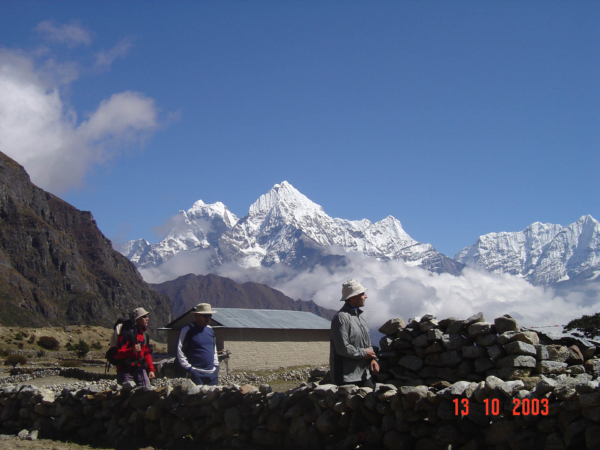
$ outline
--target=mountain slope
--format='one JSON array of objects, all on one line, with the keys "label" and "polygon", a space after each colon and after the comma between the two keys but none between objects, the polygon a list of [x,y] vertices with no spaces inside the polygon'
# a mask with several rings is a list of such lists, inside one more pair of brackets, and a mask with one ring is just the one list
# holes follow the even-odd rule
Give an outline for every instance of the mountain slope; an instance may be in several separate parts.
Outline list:
[{"label": "mountain slope", "polygon": [[592,279],[600,274],[600,223],[591,216],[586,214],[573,224],[565,226],[536,222],[520,232],[510,232],[492,233],[481,236],[473,246],[466,247],[455,256],[456,260],[462,263],[476,265],[496,273],[508,273],[525,278],[534,285],[548,285],[568,280],[579,280]]},{"label": "mountain slope", "polygon": [[294,300],[286,296],[281,292],[263,284],[251,282],[237,283],[230,279],[212,274],[204,276],[200,275],[188,274],[173,280],[158,284],[149,284],[152,288],[170,298],[174,315],[180,316],[199,303],[210,303],[213,308],[225,307],[253,309],[274,309],[312,312],[330,320],[337,311],[323,308],[311,301]]},{"label": "mountain slope", "polygon": [[[431,245],[417,242],[404,231],[400,222],[391,215],[376,224],[367,220],[353,221],[330,218],[319,204],[314,203],[285,181],[275,186],[250,206],[248,215],[238,220],[220,203],[207,205],[190,220],[190,212],[180,212],[166,238],[152,247],[145,240],[129,241],[123,253],[141,268],[157,267],[178,253],[203,250],[209,252],[211,263],[215,266],[233,262],[247,268],[265,266],[281,263],[296,269],[308,269],[318,264],[325,265],[343,263],[343,252],[359,252],[382,261],[393,260],[403,260],[408,264],[421,266],[431,271],[459,274],[463,265],[437,252]],[[213,230],[212,239],[205,238],[208,229]]]},{"label": "mountain slope", "polygon": [[111,243],[99,230],[90,212],[80,211],[57,197],[33,185],[23,167],[0,152],[0,307],[2,311],[0,321],[1,325],[36,326],[53,326],[71,324],[83,324],[111,326],[122,313],[140,305],[152,312],[150,328],[167,323],[172,318],[169,300],[153,291],[143,280],[133,264],[113,249]]}]

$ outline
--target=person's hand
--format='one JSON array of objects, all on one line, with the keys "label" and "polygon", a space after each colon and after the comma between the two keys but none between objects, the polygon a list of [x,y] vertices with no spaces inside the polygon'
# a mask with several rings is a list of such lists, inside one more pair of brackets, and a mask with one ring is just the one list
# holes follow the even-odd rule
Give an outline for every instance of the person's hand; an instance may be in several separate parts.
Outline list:
[{"label": "person's hand", "polygon": [[376,358],[376,354],[375,353],[371,348],[367,348],[366,351],[366,359],[374,359]]},{"label": "person's hand", "polygon": [[380,369],[379,365],[377,361],[373,359],[373,360],[370,361],[370,369],[373,374],[377,374],[378,373]]},{"label": "person's hand", "polygon": [[156,375],[155,376],[155,372],[151,371],[148,374],[149,381],[150,380],[154,379]]},{"label": "person's hand", "polygon": [[135,346],[134,344],[134,351],[138,353],[141,352],[141,346],[140,344],[136,344]]}]

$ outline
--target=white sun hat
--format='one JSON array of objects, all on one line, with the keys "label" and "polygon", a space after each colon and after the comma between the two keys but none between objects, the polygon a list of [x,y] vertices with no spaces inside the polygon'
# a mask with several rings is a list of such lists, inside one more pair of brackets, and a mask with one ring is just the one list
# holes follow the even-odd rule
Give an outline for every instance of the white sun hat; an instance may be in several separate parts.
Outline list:
[{"label": "white sun hat", "polygon": [[139,308],[135,308],[131,313],[131,314],[134,318],[134,320],[136,320],[144,316],[149,315],[149,312],[147,311],[142,307],[137,307]]},{"label": "white sun hat", "polygon": [[216,311],[211,309],[211,305],[207,303],[199,303],[194,309],[193,313],[196,314],[214,314],[218,312]]},{"label": "white sun hat", "polygon": [[362,286],[356,279],[351,279],[346,281],[342,285],[342,297],[340,301],[345,301],[350,298],[356,295],[361,294],[368,290]]}]

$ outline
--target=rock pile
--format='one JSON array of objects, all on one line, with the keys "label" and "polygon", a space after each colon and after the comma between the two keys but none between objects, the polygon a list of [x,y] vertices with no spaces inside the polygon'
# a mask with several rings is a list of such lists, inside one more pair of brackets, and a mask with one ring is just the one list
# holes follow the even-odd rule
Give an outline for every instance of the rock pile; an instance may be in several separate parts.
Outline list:
[{"label": "rock pile", "polygon": [[381,371],[376,377],[379,382],[391,383],[397,386],[426,385],[430,386],[440,382],[472,381],[479,382],[492,375],[505,380],[523,379],[532,375],[567,374],[575,375],[587,373],[596,376],[600,375],[600,360],[595,358],[596,346],[584,339],[570,338],[571,346],[548,342],[548,337],[544,335],[542,341],[535,331],[521,330],[516,320],[508,315],[497,318],[493,322],[486,322],[481,312],[465,320],[450,318],[438,321],[431,315],[424,316],[418,321],[412,318],[407,325],[401,318],[389,320],[378,330],[385,335],[380,341],[381,350],[379,354]]}]

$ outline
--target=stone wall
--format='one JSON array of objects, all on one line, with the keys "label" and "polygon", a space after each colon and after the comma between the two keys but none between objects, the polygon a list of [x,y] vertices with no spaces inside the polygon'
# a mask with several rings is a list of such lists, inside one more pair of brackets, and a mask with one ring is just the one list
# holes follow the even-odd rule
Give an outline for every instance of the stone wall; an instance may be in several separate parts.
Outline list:
[{"label": "stone wall", "polygon": [[[268,385],[195,386],[188,380],[155,380],[153,390],[135,388],[127,383],[120,387],[111,381],[100,381],[73,388],[42,389],[12,385],[0,389],[0,433],[34,437],[38,431],[42,437],[96,441],[106,439],[115,446],[131,441],[179,445],[184,440],[218,443],[224,448],[277,448],[318,449],[383,448],[390,450],[519,450],[598,449],[600,440],[600,388],[591,343],[580,341],[586,352],[582,362],[572,354],[563,361],[550,359],[546,355],[564,354],[563,344],[525,343],[524,338],[535,340],[534,332],[503,330],[499,320],[494,324],[465,320],[460,327],[455,320],[438,322],[427,316],[419,321],[411,321],[406,326],[396,319],[384,325],[397,330],[386,333],[396,354],[379,353],[382,366],[389,365],[378,377],[387,383],[376,383],[376,389],[309,383],[283,393],[273,393]],[[487,358],[495,363],[493,368],[469,370],[459,369],[466,360],[474,369],[477,358]],[[395,344],[397,338],[412,343],[415,354],[399,352]],[[453,349],[443,345],[459,338],[442,336],[458,335],[471,342]],[[534,346],[536,355],[509,352],[522,346],[519,342]],[[417,355],[414,347],[427,349],[436,343],[443,347],[442,351]],[[506,365],[497,361],[520,361],[520,356],[532,356],[525,365]],[[408,366],[406,355],[423,360],[422,367]],[[493,336],[497,339],[492,345],[484,346],[480,336]],[[488,351],[495,346],[507,354],[494,358]],[[432,330],[435,337],[427,346],[422,345]],[[444,380],[441,376],[447,374],[467,380]],[[545,367],[555,368],[563,373],[545,373]],[[482,352],[470,348],[483,348],[487,355],[468,356]],[[411,329],[415,334],[410,341],[404,338]],[[477,330],[486,328],[491,331],[475,336]],[[546,365],[544,361],[556,362],[562,365]],[[503,380],[496,375],[507,375],[511,379]]]},{"label": "stone wall", "polygon": [[380,359],[381,373],[377,375],[377,380],[398,385],[431,385],[439,381],[453,382],[462,380],[471,381],[482,381],[488,376],[495,376],[507,380],[520,379],[535,375],[565,374],[574,375],[587,373],[596,376],[600,375],[600,360],[595,358],[596,348],[592,341],[570,337],[555,339],[534,331],[521,329],[515,319],[507,315],[497,318],[492,322],[486,322],[481,312],[465,320],[451,318],[438,321],[430,314],[418,320],[410,320],[407,325],[400,318],[387,321],[378,331],[386,335],[380,341]]},{"label": "stone wall", "polygon": [[230,354],[228,365],[229,370],[266,370],[305,365],[318,365],[329,364],[329,346],[330,334],[329,330],[299,330],[277,329],[217,329],[217,346],[228,350]]}]

